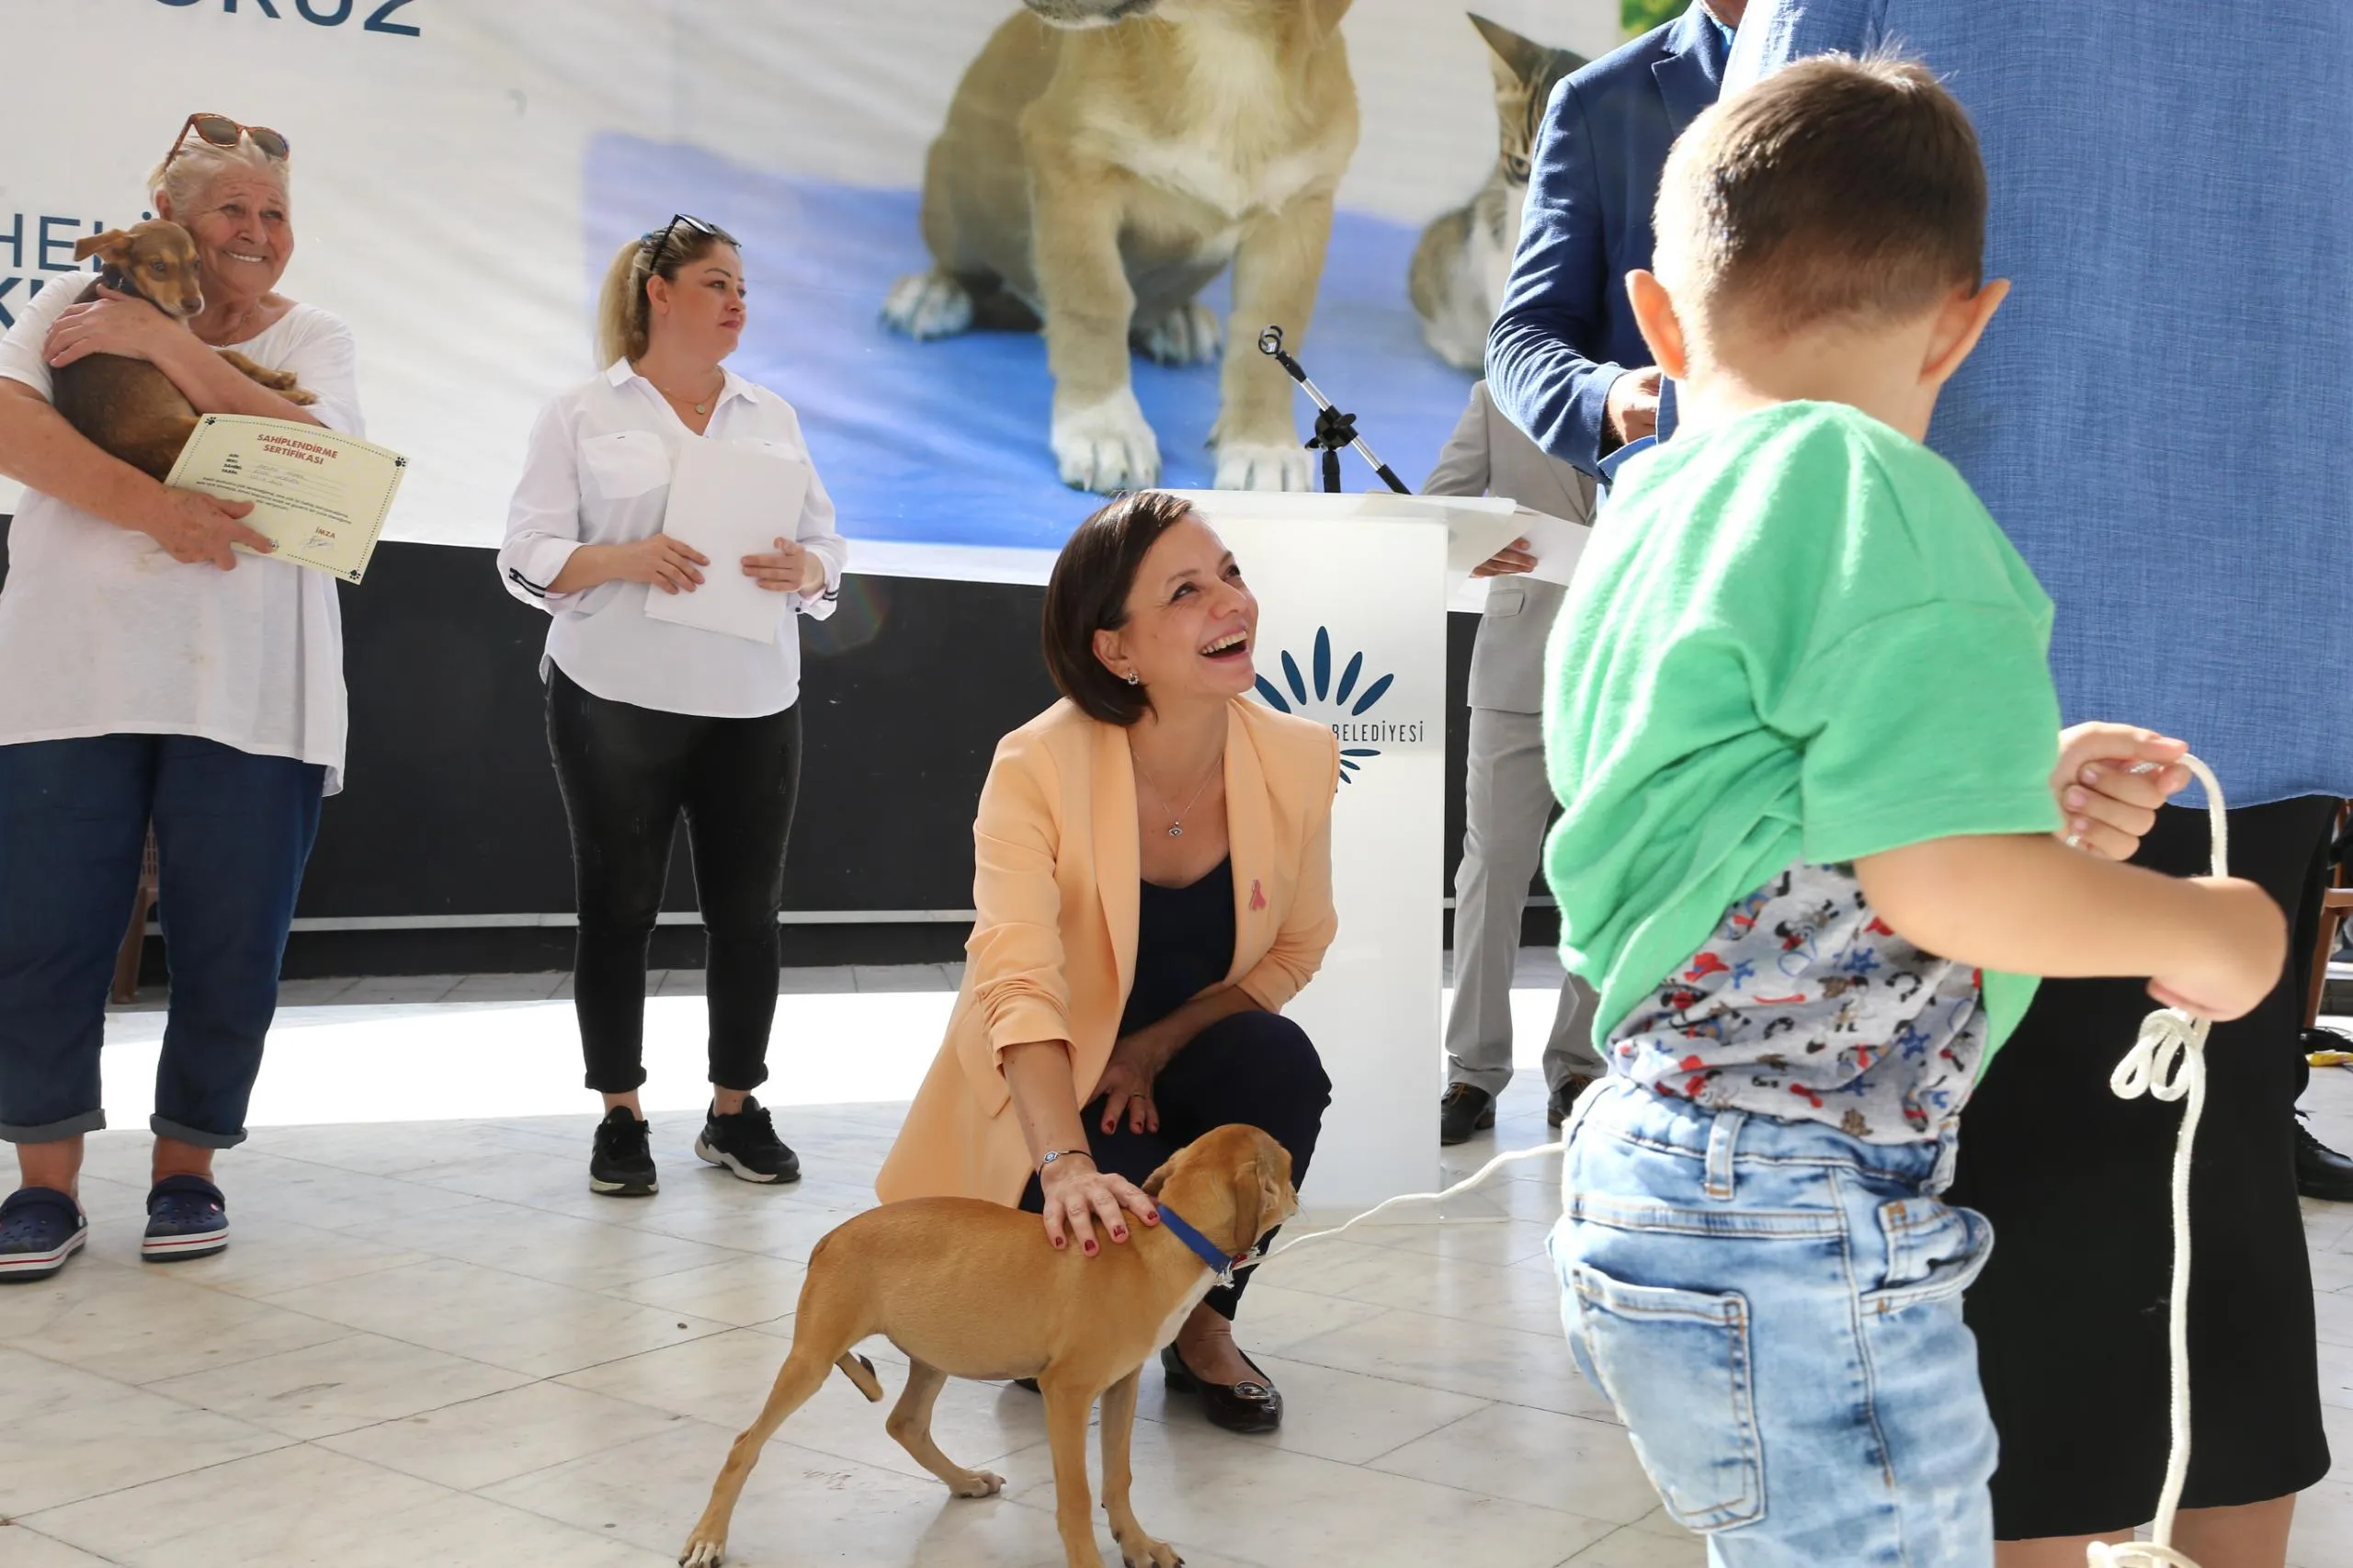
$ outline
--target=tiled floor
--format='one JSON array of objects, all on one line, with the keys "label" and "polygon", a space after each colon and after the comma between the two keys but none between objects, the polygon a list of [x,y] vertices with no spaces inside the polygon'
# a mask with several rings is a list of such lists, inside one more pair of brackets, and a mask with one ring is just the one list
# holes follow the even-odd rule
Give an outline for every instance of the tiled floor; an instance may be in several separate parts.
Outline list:
[{"label": "tiled floor", "polygon": [[[238,1229],[229,1254],[162,1269],[137,1262],[144,1136],[99,1134],[85,1187],[95,1243],[56,1282],[0,1291],[0,1559],[6,1568],[607,1565],[670,1562],[735,1431],[751,1418],[786,1347],[801,1267],[815,1240],[859,1207],[901,1114],[894,1102],[819,1103],[807,1092],[781,1118],[811,1174],[792,1189],[751,1188],[691,1159],[692,1113],[655,1115],[664,1191],[639,1204],[594,1198],[584,1186],[587,1114],[266,1127],[223,1165]],[[1695,1541],[1664,1518],[1606,1404],[1578,1380],[1561,1344],[1541,1236],[1556,1204],[1552,1161],[1517,1165],[1441,1225],[1420,1217],[1304,1252],[1253,1285],[1242,1335],[1290,1402],[1286,1429],[1268,1439],[1222,1435],[1146,1378],[1136,1444],[1138,1512],[1199,1568],[1477,1562],[1483,1568],[1677,1568],[1703,1560]],[[1060,1564],[1040,1403],[1006,1386],[951,1383],[935,1426],[950,1455],[1009,1478],[1002,1498],[956,1502],[884,1435],[880,1413],[836,1378],[771,1445],[736,1517],[731,1560],[746,1564]],[[2337,1475],[2304,1499],[2292,1554],[2300,1568],[2353,1568],[2353,1208],[2314,1207],[2308,1217]],[[496,1023],[551,1014],[557,976],[293,992],[304,1017],[366,1008],[370,1028],[345,1037],[343,1076],[389,1082],[411,1067],[390,1049],[455,1020]],[[1498,1147],[1544,1142],[1540,1093],[1526,1073],[1506,1096],[1495,1144],[1467,1145],[1448,1166],[1465,1175]],[[924,1017],[882,995],[921,977],[835,971],[837,1004],[904,1030]],[[2324,1073],[2313,1094],[2323,1135],[2353,1145],[2353,1074]],[[1526,967],[1522,1008],[1540,1018],[1558,971]],[[873,1345],[887,1386],[899,1381],[888,1346]]]}]

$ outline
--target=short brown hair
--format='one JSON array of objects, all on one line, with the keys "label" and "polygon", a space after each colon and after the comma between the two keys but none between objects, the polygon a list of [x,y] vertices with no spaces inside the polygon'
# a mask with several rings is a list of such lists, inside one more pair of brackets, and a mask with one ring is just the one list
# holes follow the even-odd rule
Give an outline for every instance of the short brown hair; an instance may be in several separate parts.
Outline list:
[{"label": "short brown hair", "polygon": [[1768,332],[1784,334],[1838,318],[1890,319],[1924,311],[1952,288],[1982,283],[1987,190],[1977,138],[1962,107],[1921,63],[1886,56],[1860,59],[1833,55],[1794,63],[1705,111],[1676,142],[1661,183],[1656,218],[1659,272],[1672,290],[1694,291],[1703,315],[1729,307]]},{"label": "short brown hair", "polygon": [[1127,620],[1127,602],[1141,565],[1153,546],[1167,529],[1194,514],[1185,501],[1164,491],[1144,491],[1116,497],[1080,523],[1061,550],[1049,581],[1041,623],[1042,652],[1051,675],[1061,693],[1097,721],[1126,727],[1137,722],[1152,709],[1147,691],[1115,676],[1094,653],[1094,635],[1098,630],[1119,630]]}]

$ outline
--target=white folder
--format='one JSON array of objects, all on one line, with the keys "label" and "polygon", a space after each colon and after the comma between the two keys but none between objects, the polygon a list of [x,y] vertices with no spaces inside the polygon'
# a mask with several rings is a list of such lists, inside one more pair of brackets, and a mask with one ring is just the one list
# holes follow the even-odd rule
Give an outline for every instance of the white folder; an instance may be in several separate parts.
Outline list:
[{"label": "white folder", "polygon": [[761,587],[741,569],[744,556],[774,553],[777,539],[797,540],[798,526],[812,477],[810,465],[761,443],[728,443],[693,436],[682,443],[676,458],[663,531],[707,556],[703,583],[691,592],[670,593],[650,585],[646,602],[647,617],[766,643],[777,641],[790,597]]}]

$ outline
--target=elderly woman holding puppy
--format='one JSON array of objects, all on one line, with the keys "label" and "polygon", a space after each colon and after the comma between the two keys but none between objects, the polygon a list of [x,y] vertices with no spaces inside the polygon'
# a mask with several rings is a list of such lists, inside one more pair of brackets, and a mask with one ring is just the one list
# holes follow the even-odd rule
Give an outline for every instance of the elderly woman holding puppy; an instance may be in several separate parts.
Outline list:
[{"label": "elderly woman holding puppy", "polygon": [[[282,949],[324,795],[340,788],[347,717],[336,587],[326,576],[268,559],[269,540],[239,522],[246,508],[166,486],[80,435],[53,407],[53,373],[94,354],[142,360],[160,370],[197,411],[256,415],[358,432],[353,338],[338,318],[276,291],[294,248],[285,137],[203,113],[186,119],[145,188],[157,216],[185,229],[198,262],[202,307],[179,319],[131,296],[52,281],[0,343],[0,472],[27,486],[9,540],[10,569],[0,605],[0,1138],[16,1144],[23,1185],[0,1205],[0,1281],[53,1275],[83,1244],[88,1225],[75,1196],[85,1133],[105,1126],[98,1068],[105,1003],[153,822],[172,970],[170,1009],[154,1092],[153,1180],[142,1256],[157,1263],[221,1251],[229,1223],[211,1170],[216,1152],[244,1140],[245,1112],[276,1004]],[[264,369],[289,372],[313,400],[302,406],[259,384],[216,351],[233,348]]]},{"label": "elderly woman holding puppy", "polygon": [[[882,1199],[962,1194],[1040,1211],[1047,1242],[1089,1254],[1163,1218],[1140,1186],[1181,1146],[1228,1122],[1258,1126],[1284,1146],[1302,1184],[1331,1088],[1313,1045],[1279,1009],[1313,977],[1337,926],[1331,896],[1330,828],[1339,756],[1329,728],[1275,712],[1250,698],[1257,606],[1231,552],[1180,498],[1149,491],[1113,501],[1080,525],[1061,552],[1046,593],[1044,656],[1064,699],[999,743],[975,823],[977,921],[967,946],[970,961],[946,1039],[876,1184]],[[1281,1420],[1281,1396],[1230,1332],[1245,1276],[1211,1290],[1161,1357],[1170,1389],[1199,1393],[1210,1420],[1236,1432],[1271,1431]]]}]

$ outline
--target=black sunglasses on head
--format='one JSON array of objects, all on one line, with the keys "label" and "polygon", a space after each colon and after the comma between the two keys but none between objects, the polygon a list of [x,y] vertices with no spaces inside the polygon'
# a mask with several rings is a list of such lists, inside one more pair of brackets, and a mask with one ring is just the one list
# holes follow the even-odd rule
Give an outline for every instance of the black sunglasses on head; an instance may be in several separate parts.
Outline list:
[{"label": "black sunglasses on head", "polygon": [[651,246],[647,253],[647,264],[649,270],[658,267],[676,232],[683,226],[689,234],[699,234],[726,240],[726,234],[715,225],[691,215],[676,213],[663,230],[648,233],[641,238],[641,244]]}]

